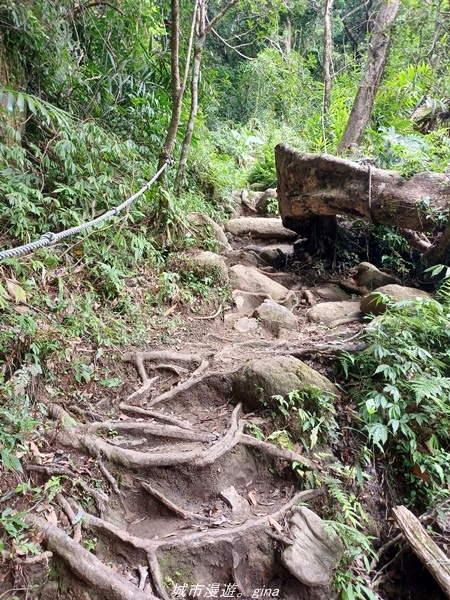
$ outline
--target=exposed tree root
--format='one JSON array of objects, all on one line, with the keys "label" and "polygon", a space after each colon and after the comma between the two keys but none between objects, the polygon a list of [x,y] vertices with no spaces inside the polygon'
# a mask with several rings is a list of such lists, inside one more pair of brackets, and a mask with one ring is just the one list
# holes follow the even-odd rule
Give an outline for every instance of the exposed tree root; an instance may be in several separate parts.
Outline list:
[{"label": "exposed tree root", "polygon": [[140,421],[105,421],[93,423],[78,427],[79,431],[83,431],[95,434],[96,431],[107,431],[120,432],[128,434],[141,435],[148,437],[159,437],[189,441],[206,442],[210,442],[216,439],[215,435],[205,432],[189,430],[172,425],[156,425],[147,423]]},{"label": "exposed tree root", "polygon": [[[246,421],[237,422],[241,407],[239,403],[232,412],[230,426],[226,434],[206,449],[201,447],[193,450],[177,451],[169,449],[165,452],[141,452],[126,448],[115,446],[100,438],[92,433],[100,428],[108,430],[116,426],[123,431],[130,430],[136,431],[136,425],[140,433],[146,429],[163,437],[174,437],[184,441],[209,442],[216,437],[202,432],[192,432],[168,425],[155,426],[136,423],[107,422],[97,423],[81,426],[71,431],[71,435],[66,443],[76,443],[76,448],[81,444],[90,454],[98,460],[103,455],[110,461],[128,468],[139,469],[154,467],[164,467],[189,463],[195,467],[202,468],[212,464],[238,444],[255,447],[276,458],[298,462],[312,469],[318,470],[320,466],[298,453],[283,449],[271,444],[256,439],[243,433]],[[118,491],[113,476],[102,471],[115,491]],[[169,431],[172,435],[164,435],[164,431]]]},{"label": "exposed tree root", "polygon": [[218,306],[220,307],[211,315],[207,316],[190,316],[191,319],[200,320],[212,320],[216,318],[223,310],[225,310],[222,306]]},{"label": "exposed tree root", "polygon": [[44,539],[48,548],[57,555],[70,567],[71,571],[95,590],[101,593],[109,600],[158,600],[155,596],[140,590],[108,568],[94,555],[89,552],[73,540],[59,528],[52,525],[42,518],[31,514],[23,516],[24,521],[40,530],[44,535]]},{"label": "exposed tree root", "polygon": [[139,481],[142,488],[157,499],[166,507],[178,516],[184,519],[192,519],[201,521],[206,522],[210,522],[211,520],[209,517],[186,510],[177,505],[168,499],[167,497],[144,481]]},{"label": "exposed tree root", "polygon": [[259,449],[270,456],[281,459],[302,464],[313,470],[319,470],[320,466],[316,463],[308,459],[299,453],[286,449],[281,448],[270,443],[263,441],[246,434],[242,433],[241,434],[238,441],[244,445]]},{"label": "exposed tree root", "polygon": [[191,430],[192,428],[192,424],[185,420],[182,420],[176,417],[152,410],[130,405],[122,401],[119,406],[120,410],[125,413],[129,412],[130,413],[145,416],[156,419],[181,428]]},{"label": "exposed tree root", "polygon": [[[176,353],[164,351],[159,352],[143,352],[127,353],[121,358],[125,362],[130,362],[134,364],[138,372],[142,382],[141,387],[130,395],[127,399],[127,403],[141,399],[147,396],[154,388],[154,384],[158,377],[153,378],[149,378],[144,362],[158,361],[162,361],[167,368],[167,360],[176,363],[201,364],[203,360],[201,356],[186,354]],[[177,370],[178,374],[184,370],[182,367],[171,365],[171,368]],[[161,368],[161,365],[156,365],[152,368]]]},{"label": "exposed tree root", "polygon": [[82,538],[81,529],[81,522],[75,523],[76,516],[67,500],[64,497],[62,493],[57,493],[56,498],[60,506],[64,511],[69,519],[70,522],[73,526],[73,540],[78,543],[80,543]]},{"label": "exposed tree root", "polygon": [[109,534],[127,544],[131,545],[137,549],[143,550],[150,554],[154,554],[160,551],[167,551],[175,548],[179,550],[212,544],[222,540],[232,542],[235,537],[257,530],[265,531],[270,519],[276,521],[281,519],[296,504],[310,500],[326,492],[325,488],[297,492],[290,500],[279,509],[273,513],[250,519],[239,525],[224,529],[211,529],[172,536],[168,538],[148,540],[130,534],[113,524],[87,513],[83,517],[83,526]]},{"label": "exposed tree root", "polygon": [[226,372],[215,371],[206,373],[198,376],[193,373],[189,379],[176,385],[170,390],[156,397],[150,401],[150,406],[154,406],[164,401],[170,400],[177,396],[180,392],[184,392],[189,389],[198,384],[206,378],[217,376],[225,376],[230,374],[236,372],[237,368],[233,370]]},{"label": "exposed tree root", "polygon": [[98,465],[100,470],[110,485],[113,491],[119,496],[121,495],[121,492],[117,482],[113,475],[110,472],[100,459],[99,455],[97,458]]}]

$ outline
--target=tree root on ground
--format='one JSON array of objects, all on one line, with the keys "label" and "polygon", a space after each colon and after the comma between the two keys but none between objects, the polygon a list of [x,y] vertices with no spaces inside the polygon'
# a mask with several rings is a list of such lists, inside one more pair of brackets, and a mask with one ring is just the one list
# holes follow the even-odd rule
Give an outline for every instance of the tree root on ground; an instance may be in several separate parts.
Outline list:
[{"label": "tree root on ground", "polygon": [[174,425],[155,425],[140,421],[102,421],[79,426],[78,431],[83,431],[93,434],[97,431],[101,431],[143,435],[148,438],[153,436],[188,441],[207,442],[211,442],[215,440],[216,436],[206,432],[198,431],[194,431]]},{"label": "tree root on ground", "polygon": [[66,476],[74,485],[74,481],[78,485],[88,494],[94,499],[94,500],[101,515],[105,511],[105,505],[109,499],[108,495],[99,489],[93,488],[85,483],[83,479],[73,471],[67,467],[54,465],[43,465],[25,464],[25,471],[32,472],[44,473],[50,476]]},{"label": "tree root on ground", "polygon": [[[181,465],[188,463],[194,467],[201,468],[210,465],[229,452],[238,444],[256,448],[272,457],[289,461],[296,461],[314,470],[320,470],[320,465],[296,452],[280,448],[272,444],[259,440],[243,433],[246,422],[245,418],[238,422],[238,417],[242,407],[239,403],[232,412],[230,427],[223,437],[214,442],[207,448],[200,447],[193,450],[180,451],[168,449],[164,452],[142,452],[112,445],[103,439],[95,435],[94,431],[100,428],[109,429],[116,427],[125,431],[129,429],[141,431],[149,430],[158,433],[160,437],[175,438],[194,441],[200,443],[216,440],[215,436],[201,432],[192,432],[168,425],[153,426],[138,422],[134,423],[109,422],[97,423],[75,427],[61,436],[64,444],[76,447],[82,446],[94,457],[99,460],[102,455],[110,461],[125,467],[135,469]],[[53,406],[52,413],[60,418],[66,414],[63,408]],[[165,431],[169,431],[171,435],[164,435]],[[104,473],[108,481],[109,476]]]},{"label": "tree root on ground", "polygon": [[[149,378],[144,362],[149,362],[162,361],[166,369],[169,368],[176,371],[178,375],[183,371],[189,372],[177,363],[202,365],[203,358],[197,355],[176,353],[164,351],[158,352],[143,352],[127,353],[121,358],[125,362],[129,362],[134,364],[138,372],[142,382],[141,387],[130,395],[127,399],[127,403],[147,397],[154,388],[155,383],[159,377]],[[167,365],[167,360],[178,364],[176,365]],[[161,364],[155,366],[152,368],[162,368]]]},{"label": "tree root on ground", "polygon": [[62,493],[57,493],[56,496],[58,503],[67,516],[70,522],[73,527],[73,540],[78,543],[80,543],[82,538],[81,527],[81,522],[75,523],[76,516],[71,507],[69,503],[65,498]]},{"label": "tree root on ground", "polygon": [[147,483],[143,481],[139,481],[142,488],[158,500],[167,508],[175,514],[180,517],[184,519],[190,519],[197,520],[205,522],[211,522],[210,518],[200,514],[194,513],[188,510],[186,510],[177,505],[164,496],[163,494]]},{"label": "tree root on ground", "polygon": [[[282,543],[291,544],[291,540],[279,534],[269,531],[271,521],[278,521],[283,518],[289,510],[293,508],[295,504],[312,499],[324,493],[326,488],[302,491],[294,495],[290,500],[274,513],[249,519],[242,524],[225,529],[211,529],[176,535],[169,538],[151,540],[138,537],[129,533],[115,525],[88,513],[84,513],[82,523],[84,528],[92,529],[122,542],[146,553],[154,589],[160,597],[166,599],[168,594],[164,591],[162,576],[158,560],[158,552],[170,551],[174,549],[181,551],[189,549],[200,548],[220,542],[232,543],[238,537],[258,531],[273,538]],[[57,547],[51,546],[52,550],[61,556]]]},{"label": "tree root on ground", "polygon": [[101,593],[109,600],[158,600],[154,595],[142,591],[118,575],[111,569],[107,567],[95,556],[69,537],[65,532],[36,515],[29,514],[22,517],[27,524],[38,528],[44,535],[44,539],[47,546],[52,552],[60,557],[80,579],[87,583],[90,587]]},{"label": "tree root on ground", "polygon": [[119,405],[120,410],[125,413],[129,412],[133,414],[140,415],[156,419],[181,428],[191,430],[192,428],[192,424],[185,420],[182,420],[176,417],[169,415],[156,411],[139,407],[138,406],[130,405],[125,402],[121,402]]}]

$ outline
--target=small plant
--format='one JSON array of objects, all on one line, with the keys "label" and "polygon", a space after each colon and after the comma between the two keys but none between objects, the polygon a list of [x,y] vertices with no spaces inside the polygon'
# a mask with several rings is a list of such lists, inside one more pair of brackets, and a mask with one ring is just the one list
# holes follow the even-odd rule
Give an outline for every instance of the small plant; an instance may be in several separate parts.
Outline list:
[{"label": "small plant", "polygon": [[449,456],[450,448],[450,364],[448,316],[449,308],[444,295],[444,305],[432,299],[418,299],[412,302],[388,303],[388,309],[381,319],[371,324],[364,335],[367,345],[366,349],[356,355],[342,354],[341,361],[345,376],[350,378],[347,388],[357,406],[362,422],[362,431],[376,448],[381,456],[387,458],[395,473],[401,473],[405,476],[414,499],[426,499],[434,504],[437,493],[440,497],[450,484]]},{"label": "small plant", "polygon": [[246,424],[246,428],[253,437],[260,440],[264,440],[265,436],[264,433],[259,426],[253,423],[250,422]]},{"label": "small plant", "polygon": [[296,414],[301,434],[300,439],[306,448],[310,450],[314,448],[318,443],[324,443],[336,437],[337,424],[335,420],[335,410],[333,400],[336,396],[330,392],[311,385],[306,385],[300,390],[294,390],[285,397],[278,395],[272,397],[278,404],[278,411],[287,419],[291,419],[293,414]]},{"label": "small plant", "polygon": [[[26,513],[15,512],[8,506],[0,515],[0,526],[8,536],[8,543],[10,547],[10,555],[14,556],[18,554],[23,556],[29,553],[36,554],[40,552],[36,545],[29,540],[24,532],[28,529],[28,525],[22,520],[22,516]],[[0,548],[5,548],[5,540],[0,540]]]},{"label": "small plant", "polygon": [[90,552],[94,552],[96,548],[97,544],[98,541],[96,537],[82,541],[86,549]]}]

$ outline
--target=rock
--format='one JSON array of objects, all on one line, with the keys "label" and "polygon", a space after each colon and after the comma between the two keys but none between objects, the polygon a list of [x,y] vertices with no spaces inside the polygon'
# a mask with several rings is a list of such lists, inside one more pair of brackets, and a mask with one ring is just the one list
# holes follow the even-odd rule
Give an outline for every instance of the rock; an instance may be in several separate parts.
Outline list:
[{"label": "rock", "polygon": [[329,285],[327,286],[321,286],[311,289],[311,291],[322,299],[328,302],[337,302],[347,300],[350,298],[349,294],[336,285]]},{"label": "rock", "polygon": [[254,330],[258,328],[258,322],[255,318],[243,317],[236,321],[234,325],[234,329],[242,333],[246,333],[250,331]]},{"label": "rock", "polygon": [[233,266],[237,264],[241,264],[247,266],[252,266],[256,267],[266,264],[260,260],[259,255],[252,250],[248,251],[243,249],[237,249],[227,253],[227,262],[229,266]]},{"label": "rock", "polygon": [[330,584],[333,570],[338,564],[343,556],[344,550],[343,544],[335,532],[326,530],[322,519],[307,507],[297,507],[290,520],[290,529],[294,544],[285,548],[282,553],[281,560],[287,569],[301,582],[310,587],[324,586]]},{"label": "rock", "polygon": [[[209,227],[213,234],[219,246],[221,252],[227,252],[233,250],[221,226],[219,225],[208,216],[204,214],[200,213],[190,213],[187,218],[189,222],[194,224],[203,225]],[[204,238],[208,237],[206,231],[203,236]]]},{"label": "rock", "polygon": [[291,356],[273,356],[266,358],[253,360],[242,367],[235,377],[233,384],[233,395],[236,402],[242,402],[245,410],[252,410],[267,406],[272,409],[278,407],[277,401],[273,400],[271,396],[278,395],[286,396],[290,391],[302,389],[306,385],[313,385],[323,390],[327,390],[335,394],[339,393],[333,383],[324,376],[301,361]]},{"label": "rock", "polygon": [[255,293],[247,292],[240,290],[233,290],[232,295],[238,313],[243,316],[247,316],[252,315],[255,309],[263,303],[265,299],[270,299],[268,294]]},{"label": "rock", "polygon": [[389,284],[401,284],[400,280],[379,270],[379,269],[370,263],[366,262],[363,262],[358,265],[357,273],[355,279],[358,286],[363,287],[367,287],[370,291]]},{"label": "rock", "polygon": [[281,329],[298,330],[298,324],[297,317],[287,308],[278,304],[272,300],[265,300],[254,312],[253,316],[257,318],[261,323],[262,326],[275,336],[279,333]]},{"label": "rock", "polygon": [[256,238],[263,239],[295,240],[298,237],[296,233],[284,227],[280,218],[276,218],[242,217],[238,219],[232,219],[225,223],[225,231],[237,236],[249,235]]},{"label": "rock", "polygon": [[233,282],[233,289],[237,289],[249,292],[267,294],[276,301],[283,299],[287,294],[289,290],[285,287],[259,272],[258,270],[252,267],[247,267],[239,264],[230,267],[229,272]]},{"label": "rock", "polygon": [[313,322],[320,323],[330,324],[341,319],[351,318],[353,317],[356,319],[362,316],[360,311],[359,302],[360,301],[348,300],[346,301],[321,303],[311,308],[307,313],[308,320]]},{"label": "rock", "polygon": [[214,280],[223,283],[228,283],[228,268],[223,258],[217,254],[207,251],[202,251],[190,256],[188,260],[192,266],[192,269],[197,275],[202,276],[207,275],[212,273],[214,276]]},{"label": "rock", "polygon": [[232,510],[233,515],[237,515],[240,519],[241,522],[245,520],[252,515],[248,501],[237,492],[234,486],[230,486],[220,491],[220,495],[230,506]]},{"label": "rock", "polygon": [[59,586],[58,582],[54,581],[49,581],[44,584],[40,597],[41,600],[58,600],[59,596]]},{"label": "rock", "polygon": [[273,267],[276,269],[282,268],[285,264],[286,258],[283,252],[277,248],[272,248],[268,249],[264,249],[260,252],[259,257],[268,265]]},{"label": "rock", "polygon": [[[257,212],[262,215],[266,215],[268,212],[268,206],[271,200],[277,200],[277,192],[276,188],[270,188],[263,192],[257,201],[255,207]],[[278,203],[277,208],[276,212],[278,212]]]},{"label": "rock", "polygon": [[377,289],[377,290],[362,298],[360,304],[361,311],[365,314],[372,314],[379,315],[385,313],[387,306],[383,301],[380,301],[380,293],[389,296],[394,302],[407,301],[411,301],[420,297],[432,299],[431,297],[427,292],[414,288],[406,287],[394,284],[388,284]]}]

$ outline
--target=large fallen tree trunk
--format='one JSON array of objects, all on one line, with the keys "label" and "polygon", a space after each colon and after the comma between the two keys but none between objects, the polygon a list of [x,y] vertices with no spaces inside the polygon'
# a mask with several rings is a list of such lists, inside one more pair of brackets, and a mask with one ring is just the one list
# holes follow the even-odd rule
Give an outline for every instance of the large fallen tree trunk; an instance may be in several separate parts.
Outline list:
[{"label": "large fallen tree trunk", "polygon": [[314,250],[320,248],[327,236],[332,237],[337,215],[344,215],[370,222],[395,226],[406,230],[426,233],[437,238],[433,244],[422,237],[418,245],[417,236],[409,235],[409,241],[426,252],[426,263],[434,264],[447,258],[450,230],[438,235],[447,224],[450,201],[450,179],[448,175],[428,172],[420,173],[409,179],[403,178],[398,172],[379,169],[362,162],[358,163],[328,155],[316,155],[299,152],[284,144],[280,144],[275,149],[278,184],[277,188],[281,215],[285,226],[308,238]]}]

